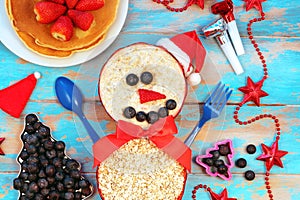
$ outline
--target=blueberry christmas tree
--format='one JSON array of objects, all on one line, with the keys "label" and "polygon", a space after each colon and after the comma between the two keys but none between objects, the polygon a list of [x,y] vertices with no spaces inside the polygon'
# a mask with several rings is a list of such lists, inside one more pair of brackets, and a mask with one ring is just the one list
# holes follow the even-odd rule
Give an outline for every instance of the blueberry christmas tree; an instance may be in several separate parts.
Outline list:
[{"label": "blueberry christmas tree", "polygon": [[18,157],[18,161],[21,166],[19,176],[13,181],[14,189],[19,190],[20,192],[19,200],[28,199],[33,199],[37,200],[42,199],[66,199],[79,200],[84,199],[92,194],[93,188],[89,181],[82,176],[80,172],[80,165],[76,160],[72,159],[65,154],[65,143],[62,141],[57,141],[51,136],[50,129],[39,121],[37,116],[33,114],[26,115],[25,124],[25,128],[21,136],[23,144],[23,148]]},{"label": "blueberry christmas tree", "polygon": [[217,176],[225,180],[230,180],[232,176],[230,170],[233,166],[234,165],[232,160],[233,156],[233,151],[232,144],[231,140],[225,140],[214,144],[216,145],[212,148],[207,149],[206,154],[207,155],[200,155],[196,157],[196,162],[200,165],[206,169],[206,173],[212,176]]}]

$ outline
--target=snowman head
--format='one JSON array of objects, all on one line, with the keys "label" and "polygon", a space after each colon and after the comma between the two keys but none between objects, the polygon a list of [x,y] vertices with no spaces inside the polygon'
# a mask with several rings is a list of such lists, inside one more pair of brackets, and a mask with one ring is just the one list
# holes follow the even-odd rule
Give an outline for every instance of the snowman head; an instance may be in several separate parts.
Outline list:
[{"label": "snowman head", "polygon": [[123,120],[140,126],[146,129],[160,118],[170,115],[177,116],[181,109],[186,96],[187,86],[184,74],[181,66],[175,58],[163,48],[143,43],[137,43],[121,49],[114,53],[109,59],[103,67],[100,75],[99,86],[99,95],[103,105],[110,116],[116,121]]}]

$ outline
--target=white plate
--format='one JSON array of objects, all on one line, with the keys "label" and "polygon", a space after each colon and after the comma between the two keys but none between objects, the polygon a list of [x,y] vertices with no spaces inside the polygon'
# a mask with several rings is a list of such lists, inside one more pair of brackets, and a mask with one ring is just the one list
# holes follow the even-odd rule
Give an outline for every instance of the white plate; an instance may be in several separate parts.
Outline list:
[{"label": "white plate", "polygon": [[23,59],[32,63],[44,66],[53,67],[64,67],[76,65],[80,64],[92,59],[98,55],[111,45],[116,38],[120,32],[124,24],[127,15],[128,7],[128,0],[120,0],[120,4],[117,12],[117,16],[115,21],[112,25],[107,33],[106,37],[100,44],[93,48],[87,51],[81,52],[77,52],[69,57],[65,58],[53,58],[40,55],[33,52],[26,47],[19,38],[16,33],[12,27],[5,8],[5,0],[3,0],[0,6],[0,41],[11,51],[15,54]]}]

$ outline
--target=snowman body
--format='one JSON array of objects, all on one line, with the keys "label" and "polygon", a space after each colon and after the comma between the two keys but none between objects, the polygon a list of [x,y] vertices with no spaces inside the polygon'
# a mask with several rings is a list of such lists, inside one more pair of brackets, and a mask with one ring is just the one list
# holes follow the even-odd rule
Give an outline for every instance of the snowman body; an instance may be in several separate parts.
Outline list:
[{"label": "snowman body", "polygon": [[[168,116],[177,116],[180,111],[186,96],[186,91],[187,87],[181,65],[172,55],[162,48],[142,43],[137,43],[119,50],[109,59],[103,67],[100,75],[99,88],[99,95],[107,113],[116,121],[122,120],[140,127],[146,131],[159,120]],[[156,146],[147,135],[131,139],[112,153],[104,160],[100,162],[97,171],[97,179],[100,196],[104,199],[130,200],[129,199],[173,200],[181,199],[184,189],[187,173],[185,168],[175,159]],[[144,79],[144,73],[149,73],[151,78]],[[139,117],[139,113],[145,113],[145,119]],[[124,130],[130,136],[130,130]],[[158,134],[152,131],[151,136]],[[167,105],[171,100],[174,104]]]}]

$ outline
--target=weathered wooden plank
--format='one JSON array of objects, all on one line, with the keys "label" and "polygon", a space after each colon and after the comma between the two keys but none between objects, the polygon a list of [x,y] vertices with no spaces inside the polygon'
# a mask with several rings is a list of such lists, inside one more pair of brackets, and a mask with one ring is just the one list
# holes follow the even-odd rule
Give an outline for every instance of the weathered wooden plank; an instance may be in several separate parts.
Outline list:
[{"label": "weathered wooden plank", "polygon": [[[130,5],[130,13],[128,16],[125,29],[130,32],[156,32],[171,33],[181,32],[192,29],[204,27],[220,17],[211,13],[210,8],[214,3],[213,1],[205,1],[205,7],[203,11],[196,5],[191,7],[186,11],[182,13],[177,13],[169,12],[164,6],[156,4],[151,1],[145,1],[133,0]],[[263,9],[266,15],[266,20],[260,23],[254,25],[255,29],[254,30],[255,35],[264,36],[296,37],[300,36],[299,21],[300,15],[298,11],[299,7],[289,1],[280,2],[280,3],[272,1],[267,1],[262,3]],[[235,6],[234,10],[236,19],[240,34],[243,36],[247,36],[247,30],[246,30],[248,21],[253,18],[259,16],[256,10],[252,9],[247,13],[245,9],[245,1],[233,0]],[[174,1],[173,7],[179,7],[184,5],[185,1]]]},{"label": "weathered wooden plank", "polygon": [[[0,82],[0,89],[4,88],[13,83],[25,77],[30,73],[35,71],[39,71],[43,74],[43,78],[39,80],[36,88],[30,100],[38,101],[48,99],[56,99],[53,87],[56,77],[63,75],[75,80],[87,99],[92,100],[99,100],[97,93],[98,75],[103,64],[116,49],[133,43],[142,41],[150,43],[154,43],[160,38],[165,36],[161,34],[121,34],[113,45],[102,54],[90,61],[80,66],[76,66],[67,68],[49,68],[41,67],[25,62],[12,54],[2,45],[0,45],[0,73],[4,75]],[[277,38],[259,38],[257,40],[261,47],[262,52],[266,52],[265,55],[268,66],[270,78],[265,83],[263,88],[270,96],[260,99],[263,104],[300,104],[300,82],[298,77],[300,76],[300,63],[296,61],[300,54],[300,39],[288,38],[283,39]],[[230,100],[233,104],[241,101],[242,97],[242,93],[236,90],[237,88],[246,85],[246,76],[251,76],[254,81],[258,81],[262,76],[263,72],[261,66],[253,48],[248,40],[244,40],[245,47],[247,54],[240,56],[240,60],[246,72],[240,76],[236,76],[215,41],[203,39],[203,42],[209,53],[210,62],[204,68],[202,71],[203,84],[198,87],[193,88],[194,92],[187,101],[195,102],[204,100],[209,90],[212,90],[214,84],[221,80],[235,90]],[[7,69],[14,69],[12,73]],[[213,61],[214,65],[210,65]]]},{"label": "weathered wooden plank", "polygon": [[[205,153],[206,149],[213,146],[215,142],[225,139],[232,139],[235,152],[235,160],[240,157],[245,157],[248,161],[249,169],[253,169],[256,173],[263,173],[265,170],[264,163],[255,159],[261,154],[260,143],[271,145],[274,140],[274,125],[272,121],[265,119],[248,126],[239,126],[232,120],[232,114],[234,110],[234,106],[226,106],[223,114],[218,118],[211,121],[205,125],[192,146],[194,156]],[[93,172],[92,144],[82,124],[76,116],[55,103],[42,103],[30,102],[24,113],[38,113],[42,122],[51,128],[53,136],[58,140],[63,140],[66,144],[68,154],[83,163],[83,170],[89,172]],[[253,107],[246,107],[241,109],[240,114],[241,119],[245,119],[262,113],[271,113],[279,117],[282,127],[282,137],[278,148],[290,152],[282,160],[284,164],[284,170],[276,166],[271,171],[276,174],[300,174],[300,158],[299,131],[300,107],[296,106],[290,106],[266,107],[264,106],[259,108]],[[12,118],[1,112],[0,115],[0,137],[6,137],[5,141],[1,146],[6,154],[6,156],[0,156],[0,173],[8,170],[18,171],[19,167],[15,160],[22,146],[19,136],[23,129],[23,116],[19,119]],[[101,136],[114,132],[116,123],[110,119],[103,109],[100,104],[86,103],[84,109],[88,118],[93,126]],[[199,119],[199,105],[185,105],[180,114],[176,119],[179,133],[177,136],[183,141],[191,131]],[[257,152],[253,155],[248,155],[245,150],[246,146],[251,143],[257,145]],[[193,173],[203,173],[200,166],[193,164]],[[233,168],[233,173],[241,173],[245,171],[244,169]]]},{"label": "weathered wooden plank", "polygon": [[[226,187],[228,191],[228,197],[236,198],[240,200],[250,200],[248,199],[263,200],[268,199],[267,191],[266,191],[264,183],[264,176],[257,173],[255,180],[251,182],[247,181],[240,175],[233,175],[233,179],[230,181],[226,181],[202,175],[194,175],[189,175],[185,189],[183,200],[187,200],[191,199],[192,191],[195,186],[201,183],[206,184],[216,193],[221,193],[224,187]],[[300,175],[293,175],[293,178],[289,175],[271,175],[270,181],[274,197],[274,199],[281,199],[298,200],[299,198],[300,189],[298,186],[300,179]],[[12,183],[13,179],[17,177],[17,173],[0,173],[1,178],[0,183],[2,186],[0,189],[0,198],[7,200],[15,200],[19,196],[18,192],[12,188]],[[96,189],[96,181],[94,173],[83,174],[93,185]],[[196,194],[198,199],[209,199],[208,193],[200,189]],[[92,197],[88,199],[95,200],[101,200],[96,190]]]}]

